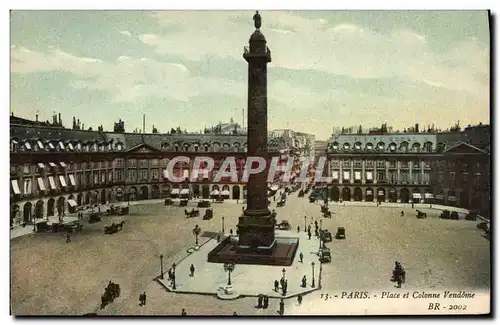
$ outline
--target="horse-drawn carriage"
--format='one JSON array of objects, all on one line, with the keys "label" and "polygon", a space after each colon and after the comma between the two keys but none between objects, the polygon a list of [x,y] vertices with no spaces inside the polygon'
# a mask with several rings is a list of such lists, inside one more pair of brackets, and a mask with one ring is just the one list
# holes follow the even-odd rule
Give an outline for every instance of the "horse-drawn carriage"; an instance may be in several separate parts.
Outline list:
[{"label": "horse-drawn carriage", "polygon": [[174,201],[170,198],[165,198],[164,203],[165,206],[169,206],[174,205]]},{"label": "horse-drawn carriage", "polygon": [[114,222],[109,226],[105,226],[104,233],[107,234],[113,234],[123,229],[123,224],[124,226],[125,221],[121,221],[120,223],[114,223]]},{"label": "horse-drawn carriage", "polygon": [[191,211],[186,210],[186,209],[184,210],[185,214],[188,218],[193,217],[198,217],[200,214],[199,210],[193,208]]},{"label": "horse-drawn carriage", "polygon": [[330,249],[326,247],[322,247],[319,252],[319,259],[321,263],[327,263],[331,262],[331,254]]},{"label": "horse-drawn carriage", "polygon": [[121,293],[120,287],[119,285],[114,283],[110,281],[108,285],[105,289],[104,293],[101,297],[101,304],[100,309],[104,309],[106,305],[113,302],[116,298],[120,296],[120,291]]},{"label": "horse-drawn carriage", "polygon": [[327,243],[332,241],[332,233],[325,229],[322,230],[321,229],[319,235],[321,240],[323,243]]},{"label": "horse-drawn carriage", "polygon": [[427,214],[426,213],[421,211],[417,209],[416,212],[416,217],[419,219],[423,219],[427,218]]},{"label": "horse-drawn carriage", "polygon": [[224,198],[220,197],[217,197],[214,202],[217,203],[223,203],[224,202]]},{"label": "horse-drawn carriage", "polygon": [[180,200],[179,206],[182,207],[184,207],[188,205],[188,200]]},{"label": "horse-drawn carriage", "polygon": [[291,228],[291,226],[289,222],[285,220],[282,220],[282,222],[276,225],[276,228],[280,230],[290,230]]},{"label": "horse-drawn carriage", "polygon": [[454,211],[450,212],[449,210],[443,210],[443,211],[440,216],[440,218],[445,219],[459,220],[459,217],[458,212]]},{"label": "horse-drawn carriage", "polygon": [[285,206],[286,201],[285,200],[282,200],[278,201],[276,205],[277,207],[281,207]]},{"label": "horse-drawn carriage", "polygon": [[82,231],[83,229],[83,225],[78,222],[74,222],[76,223],[73,223],[65,225],[65,228],[68,233],[74,233],[72,232]]},{"label": "horse-drawn carriage", "polygon": [[394,270],[392,272],[391,282],[396,282],[399,289],[400,287],[401,289],[401,284],[404,283],[405,283],[406,278],[406,274],[405,270],[401,265],[400,263],[396,262],[396,266]]},{"label": "horse-drawn carriage", "polygon": [[98,212],[91,212],[89,216],[89,220],[88,221],[90,224],[100,222],[101,220],[100,213]]},{"label": "horse-drawn carriage", "polygon": [[209,208],[205,210],[205,213],[203,217],[203,220],[209,220],[213,218],[213,209]]},{"label": "horse-drawn carriage", "polygon": [[210,201],[206,200],[203,200],[198,202],[197,207],[202,208],[210,208],[211,206],[211,205]]},{"label": "horse-drawn carriage", "polygon": [[343,227],[338,227],[337,232],[335,236],[336,239],[346,239],[346,237],[345,228]]},{"label": "horse-drawn carriage", "polygon": [[298,197],[304,197],[305,193],[304,194],[304,190],[301,189],[298,194]]}]

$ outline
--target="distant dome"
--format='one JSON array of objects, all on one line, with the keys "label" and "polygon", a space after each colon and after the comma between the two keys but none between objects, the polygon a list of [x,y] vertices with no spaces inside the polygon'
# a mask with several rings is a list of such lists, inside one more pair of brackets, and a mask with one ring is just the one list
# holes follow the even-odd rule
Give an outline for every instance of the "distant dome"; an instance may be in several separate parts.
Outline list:
[{"label": "distant dome", "polygon": [[251,36],[249,42],[266,42],[266,40],[264,36],[260,31],[261,30],[255,30],[255,31]]}]

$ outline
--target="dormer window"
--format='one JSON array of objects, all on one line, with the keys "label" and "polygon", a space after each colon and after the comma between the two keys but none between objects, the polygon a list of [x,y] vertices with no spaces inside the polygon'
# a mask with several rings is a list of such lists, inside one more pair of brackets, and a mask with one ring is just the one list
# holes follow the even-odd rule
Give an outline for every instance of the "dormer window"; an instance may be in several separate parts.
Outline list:
[{"label": "dormer window", "polygon": [[61,141],[58,142],[58,147],[60,150],[64,150],[65,147],[64,146],[63,142]]},{"label": "dormer window", "polygon": [[77,150],[80,151],[81,151],[82,147],[82,144],[79,142],[77,142],[76,145]]},{"label": "dormer window", "polygon": [[348,143],[344,143],[343,148],[345,150],[349,150],[350,146],[350,144]]},{"label": "dormer window", "polygon": [[18,142],[15,140],[11,140],[10,145],[10,150],[14,152],[16,152],[18,148]]},{"label": "dormer window", "polygon": [[392,152],[396,151],[396,145],[395,143],[391,143],[389,146],[390,151]]},{"label": "dormer window", "polygon": [[357,150],[361,150],[361,144],[362,143],[358,142],[354,144],[356,145],[353,147]]},{"label": "dormer window", "polygon": [[31,144],[27,141],[24,143],[24,148],[27,150],[32,150]]},{"label": "dormer window", "polygon": [[37,145],[39,149],[43,149],[44,147],[43,143],[39,140],[37,140]]},{"label": "dormer window", "polygon": [[122,151],[123,149],[123,144],[121,143],[117,143],[116,146],[117,151]]},{"label": "dormer window", "polygon": [[432,152],[432,142],[426,142],[424,145],[424,150],[427,152]]},{"label": "dormer window", "polygon": [[439,152],[443,152],[444,151],[446,146],[445,143],[439,142],[441,143],[438,143],[437,147],[437,151]]},{"label": "dormer window", "polygon": [[373,144],[371,143],[367,143],[366,147],[368,151],[369,150],[373,150]]},{"label": "dormer window", "polygon": [[377,149],[380,151],[384,150],[384,146],[385,146],[384,142],[379,142],[377,145]]},{"label": "dormer window", "polygon": [[73,151],[74,151],[74,147],[72,143],[70,141],[67,146],[68,150]]},{"label": "dormer window", "polygon": [[54,144],[51,142],[49,142],[48,145],[50,150],[54,150],[55,148]]},{"label": "dormer window", "polygon": [[420,144],[418,143],[414,143],[412,146],[411,150],[417,152],[421,151],[420,150]]},{"label": "dormer window", "polygon": [[404,152],[408,152],[408,143],[406,142],[402,142],[400,146],[400,150]]},{"label": "dormer window", "polygon": [[339,148],[339,144],[336,142],[334,142],[332,146],[333,150],[338,150]]},{"label": "dormer window", "polygon": [[174,144],[174,149],[176,152],[179,151],[179,144],[177,143]]}]

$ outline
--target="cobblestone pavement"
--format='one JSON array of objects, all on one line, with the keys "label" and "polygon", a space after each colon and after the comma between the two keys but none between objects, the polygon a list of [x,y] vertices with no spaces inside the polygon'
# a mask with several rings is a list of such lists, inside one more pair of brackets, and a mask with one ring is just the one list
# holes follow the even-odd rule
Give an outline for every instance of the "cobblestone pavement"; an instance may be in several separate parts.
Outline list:
[{"label": "cobblestone pavement", "polygon": [[[72,242],[67,244],[63,234],[45,233],[11,240],[11,256],[12,310],[14,314],[49,315],[75,315],[93,312],[104,315],[179,315],[184,307],[189,315],[230,315],[235,311],[240,315],[277,314],[279,299],[271,299],[270,309],[264,310],[255,309],[256,298],[243,298],[231,301],[224,301],[212,296],[170,293],[153,279],[161,273],[159,255],[163,253],[165,268],[183,257],[188,247],[193,246],[195,240],[192,230],[197,223],[202,229],[201,240],[221,230],[222,224],[221,216],[225,216],[225,230],[235,229],[241,210],[241,205],[231,203],[213,204],[214,216],[212,220],[204,221],[199,218],[185,218],[183,208],[151,204],[130,206],[131,214],[123,217],[104,217],[100,223],[90,225],[85,222],[83,232],[72,234]],[[332,262],[323,266],[322,291],[305,296],[303,306],[296,306],[296,299],[287,299],[285,314],[308,314],[308,305],[325,293],[333,294],[344,291],[379,289],[386,290],[395,288],[389,277],[395,260],[401,261],[407,270],[406,288],[450,289],[488,289],[490,281],[490,243],[475,226],[479,222],[444,220],[437,218],[440,211],[423,209],[430,216],[426,219],[415,219],[415,211],[404,207],[405,217],[399,217],[400,208],[378,207],[332,206],[332,219],[322,219],[323,227],[335,232],[338,226],[346,227],[347,240],[333,240],[329,245],[332,250]],[[292,224],[292,231],[296,231],[297,224],[304,232],[304,215],[308,216],[307,223],[312,225],[314,218],[319,221],[320,207],[292,194],[284,208],[276,208],[279,223],[283,218]],[[100,297],[109,280],[121,285],[121,296],[103,310],[99,310]],[[104,226],[119,220],[126,220],[123,230],[113,235],[103,235]],[[147,295],[147,306],[139,307],[138,297],[144,291]]]}]

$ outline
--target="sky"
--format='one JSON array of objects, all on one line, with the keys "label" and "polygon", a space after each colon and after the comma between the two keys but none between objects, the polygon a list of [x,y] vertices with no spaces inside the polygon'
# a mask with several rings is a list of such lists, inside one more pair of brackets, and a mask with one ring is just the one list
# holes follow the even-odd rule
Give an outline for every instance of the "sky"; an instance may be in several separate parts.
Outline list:
[{"label": "sky", "polygon": [[[153,124],[162,133],[178,126],[194,132],[230,119],[241,122],[247,105],[247,64],[241,55],[254,29],[251,11],[11,11],[10,51],[11,69],[11,111],[17,116],[33,119],[37,113],[41,120],[50,120],[54,113],[61,113],[65,127],[71,127],[73,115],[95,129],[102,124],[105,130],[112,130],[114,122],[121,118],[127,131],[142,127],[142,115],[146,113],[146,131],[150,132]],[[461,126],[490,122],[489,96],[490,56],[488,13],[484,11],[268,11],[262,10],[262,31],[272,52],[272,61],[268,65],[268,129],[288,129],[315,134],[317,139],[325,140],[331,135],[333,127],[360,125],[365,127],[378,126],[385,121],[397,131],[416,123],[449,128],[459,119]]]}]

